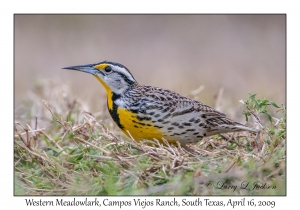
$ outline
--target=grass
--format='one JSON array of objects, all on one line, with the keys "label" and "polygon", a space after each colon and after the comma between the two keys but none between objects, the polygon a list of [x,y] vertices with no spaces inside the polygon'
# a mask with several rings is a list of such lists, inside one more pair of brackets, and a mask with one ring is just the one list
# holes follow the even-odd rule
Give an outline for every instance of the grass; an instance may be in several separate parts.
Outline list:
[{"label": "grass", "polygon": [[[256,99],[256,95],[250,94],[249,98],[243,101],[243,113],[249,121],[253,119],[253,126],[259,127],[261,131],[257,136],[248,132],[233,133],[208,137],[194,145],[190,146],[191,150],[187,151],[180,146],[164,145],[154,142],[155,146],[146,141],[138,143],[131,139],[126,137],[108,123],[103,113],[92,114],[88,110],[88,106],[76,99],[70,97],[71,93],[59,84],[41,83],[35,85],[24,101],[15,110],[15,130],[14,143],[15,195],[286,195],[286,111],[284,106],[279,106],[275,103],[266,99]],[[270,107],[277,112],[278,118],[273,116]],[[261,187],[253,189],[254,184]]]}]

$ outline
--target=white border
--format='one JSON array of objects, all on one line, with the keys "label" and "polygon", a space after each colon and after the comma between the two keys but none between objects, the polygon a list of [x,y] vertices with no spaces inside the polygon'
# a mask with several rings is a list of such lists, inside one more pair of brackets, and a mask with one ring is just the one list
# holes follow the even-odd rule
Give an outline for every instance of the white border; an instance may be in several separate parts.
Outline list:
[{"label": "white border", "polygon": [[[49,2],[39,1],[19,1],[3,1],[1,8],[1,40],[1,77],[1,94],[2,98],[1,103],[1,129],[2,133],[1,138],[1,206],[6,207],[25,207],[24,202],[25,197],[13,197],[13,157],[12,153],[13,129],[13,44],[13,14],[16,13],[177,13],[235,13],[239,14],[246,13],[276,13],[287,14],[287,81],[288,135],[287,152],[288,162],[287,197],[253,197],[257,200],[276,200],[276,207],[298,206],[299,174],[298,152],[300,142],[297,131],[299,124],[299,71],[300,40],[299,25],[300,20],[298,3],[271,0],[233,1],[216,0],[208,1],[166,1],[162,2],[157,0],[147,1],[84,1],[80,3],[72,1],[53,1]],[[228,197],[208,197],[209,199],[224,200],[228,200]],[[127,197],[118,197],[119,200],[127,200]],[[46,197],[43,199],[57,199],[54,197]],[[154,199],[153,196],[148,199]]]}]

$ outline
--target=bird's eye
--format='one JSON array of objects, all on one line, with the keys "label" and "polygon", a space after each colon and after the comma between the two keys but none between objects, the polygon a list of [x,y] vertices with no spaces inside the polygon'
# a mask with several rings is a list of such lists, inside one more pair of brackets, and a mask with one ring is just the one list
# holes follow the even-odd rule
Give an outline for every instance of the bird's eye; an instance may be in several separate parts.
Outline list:
[{"label": "bird's eye", "polygon": [[112,69],[111,66],[106,66],[108,67],[105,67],[104,71],[105,69],[105,72],[111,72]]}]

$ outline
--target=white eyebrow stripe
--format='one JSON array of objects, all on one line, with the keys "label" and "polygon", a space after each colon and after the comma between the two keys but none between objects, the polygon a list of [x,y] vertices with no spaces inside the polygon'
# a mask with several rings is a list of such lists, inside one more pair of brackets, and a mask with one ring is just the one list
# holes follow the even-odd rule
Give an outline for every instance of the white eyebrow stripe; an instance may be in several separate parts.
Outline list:
[{"label": "white eyebrow stripe", "polygon": [[114,65],[114,69],[118,72],[119,72],[126,76],[129,80],[134,81],[135,81],[135,80],[131,74],[129,73],[127,69],[117,66]]}]

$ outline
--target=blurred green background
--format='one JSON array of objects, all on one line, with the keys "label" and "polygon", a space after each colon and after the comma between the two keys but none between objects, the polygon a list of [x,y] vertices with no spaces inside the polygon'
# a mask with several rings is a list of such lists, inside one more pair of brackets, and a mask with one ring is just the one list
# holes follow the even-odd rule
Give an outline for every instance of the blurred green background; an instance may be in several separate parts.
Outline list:
[{"label": "blurred green background", "polygon": [[233,107],[237,113],[240,105],[239,100],[247,98],[249,92],[258,94],[258,96],[265,97],[280,104],[285,104],[285,95],[286,29],[286,15],[281,15],[14,15],[15,51],[15,98],[16,108],[37,81],[45,78],[57,81],[58,85],[67,85],[74,96],[91,104],[91,111],[97,111],[99,104],[106,104],[106,94],[104,89],[95,78],[90,75],[74,71],[62,70],[62,67],[81,64],[95,63],[105,60],[118,62],[128,67],[135,78],[141,84],[156,86],[175,91],[186,96],[202,85],[206,88],[198,95],[201,102],[213,106],[219,89],[224,87],[224,92],[222,102],[224,107]]}]

